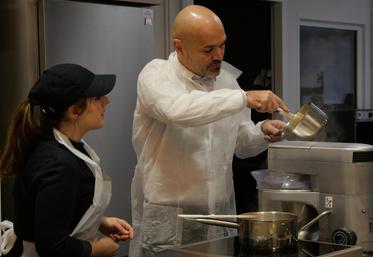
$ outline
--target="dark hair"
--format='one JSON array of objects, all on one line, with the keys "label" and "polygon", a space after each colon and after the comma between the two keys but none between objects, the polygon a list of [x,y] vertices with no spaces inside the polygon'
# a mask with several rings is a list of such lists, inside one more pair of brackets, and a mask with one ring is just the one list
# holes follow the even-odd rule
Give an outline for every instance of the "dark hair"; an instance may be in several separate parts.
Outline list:
[{"label": "dark hair", "polygon": [[[26,99],[20,103],[12,114],[7,136],[6,143],[0,157],[0,176],[10,176],[19,173],[23,168],[28,155],[36,142],[45,131],[58,126],[61,121],[62,120],[67,109],[60,112],[55,112],[41,106],[32,104]],[[78,106],[83,112],[87,105],[87,97],[81,97],[73,105]]]}]

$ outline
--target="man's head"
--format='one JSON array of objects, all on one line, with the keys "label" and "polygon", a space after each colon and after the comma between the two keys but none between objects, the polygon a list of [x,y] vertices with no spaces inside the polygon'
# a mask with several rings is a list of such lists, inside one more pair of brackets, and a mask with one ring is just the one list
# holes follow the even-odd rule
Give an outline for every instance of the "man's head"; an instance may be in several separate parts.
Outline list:
[{"label": "man's head", "polygon": [[224,54],[226,37],[223,24],[217,15],[207,8],[196,5],[190,5],[181,10],[176,17],[173,26],[173,44],[179,60],[187,69],[196,74],[202,76],[215,76],[219,75]]}]

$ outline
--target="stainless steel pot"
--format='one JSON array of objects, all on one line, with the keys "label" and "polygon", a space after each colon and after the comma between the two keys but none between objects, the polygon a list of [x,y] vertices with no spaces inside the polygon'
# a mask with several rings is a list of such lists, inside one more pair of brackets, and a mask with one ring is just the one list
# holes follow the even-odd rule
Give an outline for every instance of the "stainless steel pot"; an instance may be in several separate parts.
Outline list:
[{"label": "stainless steel pot", "polygon": [[[275,252],[286,249],[290,249],[296,246],[296,241],[299,239],[304,239],[307,235],[307,233],[301,231],[305,230],[321,218],[326,215],[332,212],[329,210],[322,213],[304,226],[298,231],[297,215],[292,213],[272,211],[266,212],[252,212],[239,215],[221,215],[219,218],[219,215],[178,215],[181,217],[197,221],[205,224],[229,227],[239,229],[240,245],[243,251],[268,252]],[[225,218],[237,218],[237,222],[226,221]]]},{"label": "stainless steel pot", "polygon": [[284,137],[291,140],[294,139],[311,140],[318,135],[322,128],[326,125],[328,118],[326,114],[319,108],[315,105],[310,102],[309,103],[302,105],[298,112],[295,114],[287,113],[278,108],[278,112],[288,117],[290,121],[286,125],[283,132]]}]

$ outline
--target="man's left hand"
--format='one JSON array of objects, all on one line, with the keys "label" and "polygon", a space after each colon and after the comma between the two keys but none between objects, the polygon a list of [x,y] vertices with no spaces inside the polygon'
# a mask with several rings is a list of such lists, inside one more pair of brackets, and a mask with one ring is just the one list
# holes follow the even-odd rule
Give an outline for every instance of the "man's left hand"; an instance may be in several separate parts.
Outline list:
[{"label": "man's left hand", "polygon": [[283,121],[279,120],[266,120],[262,123],[261,127],[262,131],[265,134],[264,139],[269,142],[275,142],[280,141],[283,139],[281,134],[286,124]]}]

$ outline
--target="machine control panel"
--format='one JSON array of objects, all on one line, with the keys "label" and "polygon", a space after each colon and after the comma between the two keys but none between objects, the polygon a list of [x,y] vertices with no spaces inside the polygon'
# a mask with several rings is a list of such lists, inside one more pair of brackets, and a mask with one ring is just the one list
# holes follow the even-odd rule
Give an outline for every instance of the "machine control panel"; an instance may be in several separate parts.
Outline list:
[{"label": "machine control panel", "polygon": [[362,121],[372,121],[373,123],[373,110],[357,110],[356,115],[356,120],[357,122]]}]

